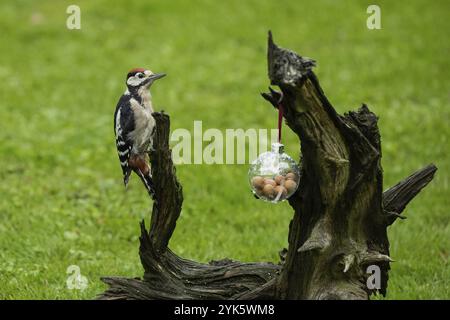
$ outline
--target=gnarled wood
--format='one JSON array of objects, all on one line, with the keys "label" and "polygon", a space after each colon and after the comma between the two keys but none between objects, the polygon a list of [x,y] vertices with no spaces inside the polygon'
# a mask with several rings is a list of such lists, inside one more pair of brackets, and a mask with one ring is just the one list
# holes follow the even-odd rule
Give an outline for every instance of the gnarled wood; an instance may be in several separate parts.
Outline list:
[{"label": "gnarled wood", "polygon": [[180,213],[183,199],[181,186],[176,177],[168,143],[169,139],[170,125],[169,116],[163,113],[153,113],[156,123],[156,130],[153,149],[150,153],[150,160],[152,164],[152,173],[155,185],[155,196],[149,233],[145,228],[144,221],[141,222],[140,248],[139,253],[145,271],[143,280],[114,277],[105,277],[101,279],[111,287],[98,298],[105,299],[237,299],[242,295],[255,290],[261,293],[257,296],[262,298],[263,294],[259,289],[275,278],[279,272],[281,266],[270,263],[243,263],[226,259],[218,261],[211,261],[208,265],[180,258],[168,249],[167,245],[174,230]]},{"label": "gnarled wood", "polygon": [[437,169],[435,165],[431,164],[417,171],[408,177],[387,190],[383,194],[383,207],[385,212],[387,225],[391,225],[398,218],[404,219],[407,218],[401,215],[406,206],[428,183],[432,180]]},{"label": "gnarled wood", "polygon": [[370,265],[378,265],[382,272],[380,293],[386,294],[390,257],[386,229],[398,218],[405,207],[432,179],[436,170],[434,164],[423,168],[383,193],[382,189],[381,148],[376,116],[364,104],[359,110],[340,116],[335,110],[326,97],[312,69],[316,65],[312,59],[302,57],[292,51],[277,47],[269,34],[268,61],[270,83],[279,86],[283,95],[273,90],[262,95],[277,108],[281,99],[287,124],[299,137],[302,151],[300,184],[298,191],[288,200],[295,212],[289,227],[289,247],[280,253],[281,263],[243,263],[226,259],[204,264],[180,258],[167,247],[180,213],[183,199],[181,186],[177,180],[168,143],[170,130],[169,117],[163,113],[154,113],[157,128],[153,148],[150,157],[156,190],[149,233],[141,221],[140,258],[145,271],[143,279],[110,277],[101,278],[110,288],[98,297],[104,299],[360,299],[366,299],[378,289],[368,289],[366,285],[366,268]]}]

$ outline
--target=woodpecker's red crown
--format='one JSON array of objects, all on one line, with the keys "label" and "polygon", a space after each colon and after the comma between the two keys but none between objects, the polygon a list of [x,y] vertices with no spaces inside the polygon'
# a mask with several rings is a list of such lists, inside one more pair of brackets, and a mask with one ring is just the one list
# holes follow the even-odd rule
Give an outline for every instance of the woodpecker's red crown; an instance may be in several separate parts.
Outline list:
[{"label": "woodpecker's red crown", "polygon": [[143,73],[147,70],[144,68],[134,68],[130,70],[127,75],[127,79],[131,77],[136,75],[138,73]]}]

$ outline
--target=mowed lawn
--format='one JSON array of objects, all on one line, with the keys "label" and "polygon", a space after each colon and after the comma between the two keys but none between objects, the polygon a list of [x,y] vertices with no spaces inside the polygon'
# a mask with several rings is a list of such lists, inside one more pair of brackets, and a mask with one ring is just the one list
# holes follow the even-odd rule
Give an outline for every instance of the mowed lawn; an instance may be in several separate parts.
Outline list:
[{"label": "mowed lawn", "polygon": [[[375,1],[381,8],[382,30],[368,30],[366,9],[373,1],[206,1],[75,1],[81,7],[81,30],[66,29],[66,8],[74,1],[28,0],[0,2],[0,281],[0,299],[92,299],[107,287],[98,279],[103,275],[141,276],[143,272],[138,256],[139,221],[145,218],[148,225],[151,202],[137,178],[133,177],[128,190],[124,190],[113,138],[113,112],[118,98],[124,90],[125,75],[131,67],[143,66],[169,75],[154,85],[152,92],[157,110],[163,109],[171,115],[172,128],[192,129],[194,120],[203,120],[203,128],[275,128],[276,112],[258,95],[268,87],[266,59],[266,35],[271,28],[277,43],[318,61],[316,72],[327,95],[340,113],[355,109],[364,101],[379,117],[383,151],[384,184],[387,188],[431,161],[440,168],[433,182],[406,209],[407,220],[397,222],[389,229],[392,263],[387,299],[450,299],[449,155],[450,115],[449,90],[449,1]],[[287,245],[287,233],[292,211],[287,203],[274,205],[255,200],[250,193],[247,178],[248,165],[179,165],[176,172],[183,186],[185,201],[170,248],[184,257],[205,262],[226,257],[244,261],[278,261],[278,251]],[[84,291],[66,289],[66,268],[77,264],[90,283]],[[285,129],[284,140],[288,153],[299,158],[298,138]]]}]

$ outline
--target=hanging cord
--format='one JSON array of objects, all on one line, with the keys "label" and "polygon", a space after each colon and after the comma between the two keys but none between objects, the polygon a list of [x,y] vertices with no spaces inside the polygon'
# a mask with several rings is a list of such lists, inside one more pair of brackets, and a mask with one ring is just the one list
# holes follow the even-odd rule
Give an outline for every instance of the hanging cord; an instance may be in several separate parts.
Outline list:
[{"label": "hanging cord", "polygon": [[283,106],[281,102],[282,102],[283,97],[283,93],[281,92],[280,91],[280,96],[278,100],[278,143],[281,143],[282,131],[283,109]]},{"label": "hanging cord", "polygon": [[279,104],[278,107],[278,143],[281,143],[282,129],[283,110],[283,108],[282,104]]}]

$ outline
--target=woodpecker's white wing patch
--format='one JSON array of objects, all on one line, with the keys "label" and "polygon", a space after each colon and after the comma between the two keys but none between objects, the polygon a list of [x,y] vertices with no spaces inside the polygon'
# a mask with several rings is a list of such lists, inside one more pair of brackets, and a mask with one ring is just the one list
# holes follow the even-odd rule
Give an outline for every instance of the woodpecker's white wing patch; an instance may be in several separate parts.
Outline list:
[{"label": "woodpecker's white wing patch", "polygon": [[130,171],[128,161],[130,157],[132,146],[127,143],[125,137],[126,133],[123,132],[123,128],[121,126],[121,108],[118,108],[116,115],[115,122],[116,144],[117,150],[121,167],[123,172],[125,186],[128,182]]},{"label": "woodpecker's white wing patch", "polygon": [[116,137],[117,138],[122,131],[121,126],[120,128],[120,123],[121,111],[119,108],[116,113],[115,125],[115,129]]},{"label": "woodpecker's white wing patch", "polygon": [[129,101],[127,99],[123,99],[127,95],[123,95],[117,106],[114,121],[114,129],[116,137],[116,141],[117,153],[119,157],[120,165],[122,169],[123,175],[123,179],[126,186],[130,177],[131,169],[129,166],[128,161],[130,158],[132,146],[127,140],[127,135],[129,130],[133,128],[133,125],[130,125],[130,118],[127,122],[127,115],[129,118]]}]

